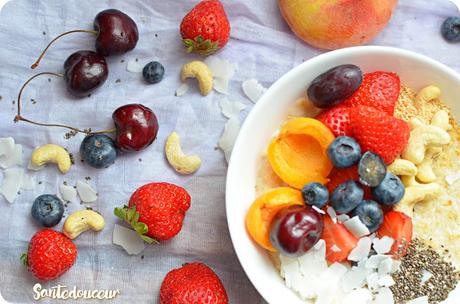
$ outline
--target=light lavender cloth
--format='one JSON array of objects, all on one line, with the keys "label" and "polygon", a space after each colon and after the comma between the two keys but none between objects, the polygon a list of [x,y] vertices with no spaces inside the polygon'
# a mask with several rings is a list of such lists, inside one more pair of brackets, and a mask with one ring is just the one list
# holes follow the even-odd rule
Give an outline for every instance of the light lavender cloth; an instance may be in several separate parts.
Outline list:
[{"label": "light lavender cloth", "polygon": [[[242,114],[243,119],[253,105],[242,93],[241,82],[249,78],[256,78],[267,87],[295,66],[323,52],[305,45],[293,35],[281,17],[275,0],[223,0],[232,25],[231,40],[218,56],[237,64],[238,69],[231,82],[228,97],[216,92],[202,98],[194,86],[185,97],[175,97],[174,92],[180,85],[179,73],[182,64],[199,57],[186,55],[182,47],[178,28],[181,19],[198,1],[178,0],[162,1],[158,0],[102,1],[14,0],[6,5],[0,15],[0,137],[13,136],[24,148],[24,160],[26,164],[34,147],[46,143],[61,144],[76,156],[76,164],[67,175],[62,175],[52,166],[33,174],[36,181],[43,181],[32,191],[23,191],[12,206],[0,197],[0,291],[5,299],[12,302],[32,302],[34,279],[19,262],[19,257],[27,248],[28,241],[39,228],[30,218],[30,208],[35,197],[44,193],[56,193],[59,184],[66,180],[71,185],[88,175],[100,198],[90,206],[103,214],[106,220],[106,228],[99,233],[86,232],[75,241],[79,252],[77,263],[61,278],[44,286],[65,285],[82,289],[118,289],[122,292],[113,303],[158,303],[161,282],[168,271],[186,262],[201,261],[212,267],[222,280],[228,293],[231,304],[264,303],[247,278],[234,253],[228,231],[225,213],[225,180],[227,165],[221,152],[215,149],[226,119],[222,116],[218,103],[223,97],[249,105]],[[118,8],[134,18],[139,26],[140,40],[135,50],[119,57],[108,58],[110,74],[104,86],[90,97],[79,100],[67,96],[62,79],[44,77],[33,82],[25,92],[23,98],[24,115],[41,121],[64,122],[77,126],[103,130],[112,126],[111,115],[114,109],[126,103],[144,103],[155,111],[159,119],[160,129],[157,141],[145,151],[120,156],[109,169],[97,170],[80,163],[78,149],[83,136],[64,139],[64,130],[37,127],[23,123],[13,124],[16,107],[12,104],[22,83],[35,72],[48,71],[61,72],[64,59],[74,51],[94,48],[94,37],[87,34],[77,34],[64,38],[50,49],[37,71],[30,70],[29,66],[47,43],[55,36],[67,30],[91,28],[94,16],[105,8]],[[119,247],[112,244],[112,229],[117,220],[112,214],[113,207],[125,203],[136,188],[150,181],[165,181],[184,186],[192,196],[192,205],[186,217],[182,232],[171,241],[148,247],[139,256],[129,256]],[[459,14],[455,6],[448,1],[402,0],[388,26],[373,43],[409,49],[429,56],[444,63],[460,72],[460,44],[447,44],[440,35],[440,25],[447,16]],[[203,160],[202,167],[196,174],[186,177],[175,174],[164,159],[163,147],[166,136],[175,129],[181,135],[185,151],[199,154]],[[140,75],[125,71],[127,62],[134,58],[142,60],[159,60],[166,68],[165,80],[155,85],[144,85]],[[77,203],[68,205],[67,213],[83,207]],[[32,105],[31,98],[38,102]]]}]

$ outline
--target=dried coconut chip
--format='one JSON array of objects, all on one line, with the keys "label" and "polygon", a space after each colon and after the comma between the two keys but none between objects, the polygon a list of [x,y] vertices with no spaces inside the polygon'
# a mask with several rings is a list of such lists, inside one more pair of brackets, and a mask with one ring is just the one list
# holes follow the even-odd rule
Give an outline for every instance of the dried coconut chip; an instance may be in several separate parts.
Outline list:
[{"label": "dried coconut chip", "polygon": [[419,297],[411,300],[405,303],[408,304],[429,304],[428,297],[429,296],[421,296],[423,297]]},{"label": "dried coconut chip", "polygon": [[379,278],[378,283],[380,286],[385,287],[389,287],[395,284],[395,282],[391,275],[386,275],[384,276]]},{"label": "dried coconut chip", "polygon": [[342,251],[341,248],[339,248],[335,243],[330,249],[334,252],[341,252]]},{"label": "dried coconut chip", "polygon": [[256,103],[260,98],[267,90],[267,89],[260,84],[256,79],[248,79],[242,83],[242,89],[245,95],[254,103]]},{"label": "dried coconut chip", "polygon": [[215,78],[213,82],[213,89],[220,93],[224,94],[228,94],[228,91],[229,79],[219,78]]},{"label": "dried coconut chip", "polygon": [[115,223],[113,233],[113,244],[121,246],[129,255],[137,255],[145,249],[145,244],[143,240],[139,237],[136,231],[127,228]]},{"label": "dried coconut chip", "polygon": [[369,289],[375,290],[379,288],[378,281],[379,278],[377,273],[376,272],[372,272],[368,274],[367,274],[366,278],[366,282]]},{"label": "dried coconut chip", "polygon": [[347,229],[348,230],[355,236],[357,237],[361,237],[367,235],[371,234],[370,233],[368,229],[361,221],[358,216],[355,216],[350,219],[346,221],[343,223]]},{"label": "dried coconut chip", "polygon": [[344,296],[340,303],[343,304],[362,304],[367,303],[372,300],[372,295],[370,291],[366,288],[361,288],[352,291]]},{"label": "dried coconut chip", "polygon": [[330,206],[328,207],[327,207],[326,211],[330,217],[333,222],[336,223],[337,223],[337,214],[334,208]]},{"label": "dried coconut chip", "polygon": [[423,268],[422,273],[421,284],[423,284],[431,278],[433,277],[433,274],[430,272],[424,269]]},{"label": "dried coconut chip", "polygon": [[3,171],[4,175],[2,184],[0,188],[0,192],[5,198],[9,203],[13,203],[16,198],[21,187],[22,182],[24,173],[24,168],[10,168]]},{"label": "dried coconut chip", "polygon": [[350,292],[351,290],[363,287],[366,283],[366,279],[368,274],[368,270],[362,267],[357,267],[355,266],[343,276],[342,281],[342,290],[345,292]]},{"label": "dried coconut chip", "polygon": [[132,60],[129,60],[126,66],[126,70],[129,72],[134,73],[140,73],[143,71],[144,65],[140,61],[135,59],[130,59]]},{"label": "dried coconut chip", "polygon": [[219,148],[224,152],[227,162],[229,162],[231,155],[232,150],[239,132],[240,128],[240,123],[238,118],[230,118],[226,123],[224,129],[224,131],[218,143]]},{"label": "dried coconut chip", "polygon": [[5,138],[0,138],[0,156],[8,155],[13,153],[14,152],[15,142],[13,138],[11,137],[3,137]]},{"label": "dried coconut chip", "polygon": [[389,252],[395,240],[387,236],[384,236],[380,239],[376,237],[373,240],[373,247],[375,251],[379,254],[385,254]]},{"label": "dried coconut chip", "polygon": [[382,261],[386,259],[388,256],[380,254],[376,254],[371,256],[366,260],[365,267],[369,269],[377,269]]},{"label": "dried coconut chip", "polygon": [[378,274],[379,278],[381,278],[391,273],[393,263],[393,259],[392,258],[388,256],[388,257],[380,262],[378,269]]},{"label": "dried coconut chip", "polygon": [[337,216],[337,220],[341,223],[343,223],[350,219],[350,218],[351,217],[346,214],[341,214]]},{"label": "dried coconut chip", "polygon": [[371,239],[368,237],[364,237],[360,239],[359,238],[357,245],[350,253],[348,257],[348,260],[357,262],[366,259],[369,255],[369,254],[371,247]]},{"label": "dried coconut chip", "polygon": [[12,167],[18,165],[22,165],[22,145],[18,144],[14,144],[14,148],[12,153],[0,156],[0,167],[3,168],[7,168]]},{"label": "dried coconut chip", "polygon": [[75,200],[77,196],[77,191],[74,187],[67,185],[61,184],[59,187],[59,191],[63,200],[66,201],[71,201],[69,202],[75,201]]},{"label": "dried coconut chip", "polygon": [[97,193],[88,183],[81,181],[77,181],[76,188],[77,186],[77,192],[82,202],[89,203],[96,201],[98,196],[97,197]]},{"label": "dried coconut chip", "polygon": [[219,101],[219,106],[220,104],[221,111],[224,116],[229,119],[234,118],[239,118],[239,116],[240,112],[246,108],[246,105],[243,104],[239,102],[233,102],[228,100],[224,98]]},{"label": "dried coconut chip", "polygon": [[204,61],[204,62],[212,72],[214,78],[228,79],[228,80],[232,78],[234,74],[236,68],[234,64],[227,60],[218,58],[217,56],[208,56]]},{"label": "dried coconut chip", "polygon": [[35,187],[35,182],[33,178],[33,177],[28,174],[24,172],[21,184],[21,189],[29,190],[33,190]]},{"label": "dried coconut chip", "polygon": [[323,215],[327,213],[325,211],[321,209],[316,206],[313,205],[312,208],[314,210],[320,214],[324,214]]},{"label": "dried coconut chip", "polygon": [[184,83],[176,90],[175,95],[175,96],[180,97],[184,95],[188,92],[189,88],[189,85],[186,83]]},{"label": "dried coconut chip", "polygon": [[374,300],[373,304],[394,304],[394,299],[393,294],[390,288],[387,287],[383,287],[378,290]]}]

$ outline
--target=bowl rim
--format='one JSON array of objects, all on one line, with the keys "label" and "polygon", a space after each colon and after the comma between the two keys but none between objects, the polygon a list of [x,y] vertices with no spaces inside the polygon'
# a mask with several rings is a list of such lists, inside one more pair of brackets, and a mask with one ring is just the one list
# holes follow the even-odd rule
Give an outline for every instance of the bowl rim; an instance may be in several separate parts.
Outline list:
[{"label": "bowl rim", "polygon": [[[242,134],[250,133],[249,127],[256,118],[258,118],[266,105],[272,92],[277,90],[281,87],[285,86],[287,81],[294,75],[300,73],[306,66],[327,61],[337,56],[354,56],[362,54],[389,55],[393,55],[397,57],[402,57],[421,62],[431,66],[435,69],[440,70],[460,82],[460,74],[444,64],[427,56],[408,50],[395,47],[381,46],[355,46],[331,51],[315,56],[291,69],[273,83],[270,87],[253,107],[243,123],[234,145],[232,155],[237,151],[241,150],[242,140]],[[233,217],[231,212],[232,206],[229,202],[229,191],[232,187],[233,176],[237,176],[237,169],[233,160],[235,158],[230,156],[226,179],[225,208],[228,228],[233,247],[240,263],[246,275],[254,287],[265,300],[269,301],[269,294],[263,287],[263,282],[256,281],[253,275],[247,271],[249,262],[244,259],[244,255],[240,247],[236,245],[237,237],[238,232],[233,228],[232,221]]]}]

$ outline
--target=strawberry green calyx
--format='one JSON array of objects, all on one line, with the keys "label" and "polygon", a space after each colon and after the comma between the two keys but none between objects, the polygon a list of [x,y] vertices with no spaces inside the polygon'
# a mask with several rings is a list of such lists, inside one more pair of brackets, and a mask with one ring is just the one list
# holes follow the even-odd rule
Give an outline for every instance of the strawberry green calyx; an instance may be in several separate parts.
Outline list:
[{"label": "strawberry green calyx", "polygon": [[157,240],[146,235],[148,231],[148,226],[144,223],[138,221],[140,215],[136,210],[136,206],[129,208],[125,204],[122,208],[118,208],[118,207],[114,209],[114,215],[131,225],[132,228],[136,231],[140,238],[149,244],[160,244]]},{"label": "strawberry green calyx", "polygon": [[208,39],[204,39],[202,36],[198,36],[194,39],[183,39],[183,43],[186,48],[187,53],[195,53],[206,56],[214,53],[219,49],[219,45],[218,42],[214,42]]},{"label": "strawberry green calyx", "polygon": [[27,253],[22,253],[20,257],[20,259],[21,263],[25,266],[28,266],[28,258]]}]

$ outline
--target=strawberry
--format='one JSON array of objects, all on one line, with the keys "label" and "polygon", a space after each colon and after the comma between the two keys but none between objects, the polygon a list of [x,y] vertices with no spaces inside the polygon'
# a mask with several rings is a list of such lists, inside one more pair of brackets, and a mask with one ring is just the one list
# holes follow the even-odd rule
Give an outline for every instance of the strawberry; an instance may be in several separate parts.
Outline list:
[{"label": "strawberry", "polygon": [[[353,180],[359,182],[358,167],[357,165],[347,168],[333,168],[331,172],[328,177],[329,181],[326,185],[327,188],[330,193],[338,186],[343,183],[349,180]],[[364,191],[364,199],[371,199],[372,195],[370,187],[360,185]]]},{"label": "strawberry", "polygon": [[184,45],[185,45],[187,52],[194,52],[203,55],[210,55],[226,45],[229,39],[230,31],[230,25],[223,6],[219,0],[204,0],[197,4],[183,19],[180,26],[180,30]]},{"label": "strawberry", "polygon": [[341,105],[333,107],[322,112],[315,117],[318,121],[319,120],[331,130],[335,136],[351,136],[350,119],[349,113],[350,107]]},{"label": "strawberry", "polygon": [[398,99],[400,90],[400,81],[399,76],[395,73],[378,71],[370,73],[364,74],[362,83],[358,90],[350,97],[343,102],[343,105],[354,107],[368,106],[385,112],[390,115],[394,114],[395,105]]},{"label": "strawberry", "polygon": [[362,152],[371,151],[381,156],[385,163],[390,164],[395,160],[397,156],[401,154],[407,145],[410,135],[410,129],[408,124],[404,121],[370,107],[364,107],[354,108],[350,111],[351,127],[355,138],[360,144]]},{"label": "strawberry", "polygon": [[70,269],[76,260],[77,256],[77,249],[74,243],[66,236],[64,234],[51,229],[45,229],[37,232],[30,241],[27,254],[23,254],[21,257],[22,262],[27,266],[29,271],[33,273],[36,278],[43,281],[49,281],[57,278]]},{"label": "strawberry", "polygon": [[171,239],[180,232],[186,211],[189,209],[191,198],[185,189],[170,183],[149,183],[137,189],[132,195],[127,206],[120,208],[115,208],[114,214],[121,219],[129,223],[144,241],[151,243]]},{"label": "strawberry", "polygon": [[390,211],[385,214],[383,222],[376,234],[380,237],[387,236],[393,238],[395,241],[389,253],[392,254],[396,258],[401,258],[406,254],[412,240],[412,236],[413,228],[412,219],[404,213],[396,211]]},{"label": "strawberry", "polygon": [[338,262],[342,262],[346,261],[348,256],[352,250],[356,247],[358,240],[352,233],[348,231],[344,225],[340,223],[334,223],[331,218],[327,215],[323,216],[324,223],[324,227],[321,238],[325,240],[326,246],[326,259],[331,263]]},{"label": "strawberry", "polygon": [[228,297],[225,288],[217,275],[207,266],[201,263],[195,262],[194,263],[186,264],[180,268],[171,270],[166,276],[163,281],[160,290],[160,304],[228,304]]}]

